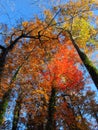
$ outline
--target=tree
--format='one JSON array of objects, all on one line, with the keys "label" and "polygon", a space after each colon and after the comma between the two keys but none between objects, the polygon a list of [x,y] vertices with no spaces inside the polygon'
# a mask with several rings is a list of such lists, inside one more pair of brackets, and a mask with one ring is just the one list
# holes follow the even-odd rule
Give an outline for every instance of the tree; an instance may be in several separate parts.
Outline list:
[{"label": "tree", "polygon": [[[92,67],[91,63],[88,63],[88,59],[84,52],[80,51],[81,45],[76,43],[73,38],[77,36],[77,32],[80,31],[79,35],[81,43],[83,40],[83,46],[87,46],[85,44],[92,35],[90,31],[94,30],[86,20],[88,19],[88,14],[81,16],[86,10],[86,8],[88,12],[91,9],[87,7],[88,3],[83,1],[82,1],[85,6],[85,10],[81,10],[77,13],[76,10],[72,11],[75,13],[76,20],[75,18],[75,23],[70,23],[70,19],[64,16],[67,11],[71,16],[71,12],[69,10],[73,5],[72,0],[70,4],[66,12],[62,7],[57,11],[55,15],[54,15],[48,11],[44,12],[50,16],[43,21],[42,21],[37,18],[34,22],[22,22],[22,25],[18,28],[13,28],[10,33],[6,36],[4,40],[7,47],[0,45],[1,52],[0,55],[0,75],[0,97],[1,99],[5,98],[6,93],[13,88],[17,88],[17,86],[20,86],[21,92],[19,97],[21,100],[18,99],[18,104],[26,106],[27,112],[29,116],[28,128],[32,129],[32,125],[36,129],[45,129],[50,130],[62,126],[69,129],[81,130],[81,128],[85,123],[85,129],[88,129],[88,125],[86,121],[80,117],[83,123],[77,122],[78,115],[74,109],[75,107],[72,101],[71,106],[69,105],[67,100],[62,99],[61,95],[58,99],[58,95],[62,94],[67,94],[67,91],[70,91],[70,94],[74,92],[76,95],[82,89],[84,84],[81,70],[79,68],[81,61],[78,57],[77,52],[85,65],[93,75],[95,83],[98,83],[97,76],[97,70]],[[69,22],[67,28],[65,24],[59,26],[57,25],[62,23],[61,18],[64,18]],[[80,29],[76,23],[82,23],[84,27]],[[78,105],[77,111],[78,110],[79,115],[82,115]],[[60,121],[56,118],[59,117],[55,114],[60,114]],[[80,2],[77,7],[80,9],[82,9],[82,5],[80,8]],[[56,16],[60,18],[58,21],[55,20]],[[87,38],[86,38],[83,32],[81,31],[86,32]],[[58,13],[61,13],[61,17],[59,17]],[[60,112],[61,106],[63,111]],[[91,0],[90,6],[90,8],[92,4]],[[15,119],[15,120],[17,125],[17,119]],[[80,40],[77,38],[77,42]],[[63,121],[63,125],[61,124]],[[83,17],[80,19],[78,18]],[[77,51],[76,53],[75,48]],[[51,20],[48,19],[51,18]],[[13,117],[16,118],[16,116]],[[67,118],[70,117],[70,119]],[[56,125],[59,124],[59,126]],[[19,109],[18,112],[19,114]],[[82,125],[80,126],[77,125]],[[80,15],[79,14],[80,11]]]},{"label": "tree", "polygon": [[[60,90],[65,90],[69,89],[77,91],[81,90],[83,86],[82,77],[83,79],[81,71],[79,71],[75,65],[76,61],[76,59],[72,60],[72,57],[77,57],[77,56],[74,51],[74,49],[70,47],[69,51],[66,45],[67,44],[65,41],[65,45],[61,46],[58,51],[54,58],[50,62],[48,66],[49,72],[45,72],[44,77],[48,80],[46,81],[50,83],[48,83],[51,87],[51,93],[49,102],[48,115],[48,120],[46,125],[46,129],[52,130],[54,126],[54,116],[56,104],[56,99],[57,91]],[[77,127],[73,128],[74,129],[76,129],[76,128]],[[42,86],[44,86],[43,84]],[[72,129],[71,127],[70,129]],[[46,85],[46,82],[45,83]],[[78,130],[78,127],[77,129]]]},{"label": "tree", "polygon": [[[80,122],[79,121],[80,125],[80,127],[82,123],[83,125],[87,130],[86,126],[87,128],[86,124],[88,122],[88,129],[92,128],[90,127],[92,126],[94,130],[97,124],[97,120],[98,116],[97,118],[97,113],[96,109],[98,108],[98,104],[96,100],[95,101],[96,93],[94,91],[88,90],[84,95],[82,91],[79,93],[75,95],[70,95],[71,101],[73,105],[74,109],[76,112],[77,118],[79,118]],[[92,125],[92,122],[91,122],[86,119],[86,117],[88,117],[92,119],[92,118],[96,120],[94,124]],[[85,119],[88,121],[86,123],[85,121]]]},{"label": "tree", "polygon": [[[96,86],[97,89],[98,87],[98,71],[91,61],[90,61],[85,52],[87,47],[87,43],[92,44],[94,43],[95,46],[96,41],[97,29],[92,26],[91,23],[94,19],[94,17],[93,10],[97,8],[97,6],[96,2],[92,0],[88,0],[86,1],[82,0],[76,1],[70,0],[70,1],[64,4],[62,4],[58,6],[54,6],[53,11],[53,13],[57,11],[60,8],[61,11],[59,13],[57,18],[56,23],[55,25],[59,25],[58,26],[56,26],[56,28],[60,35],[60,31],[61,32],[69,33],[68,34],[73,45],[76,49],[80,57],[84,64],[91,76]],[[54,24],[53,25],[50,26],[53,26]],[[82,51],[83,50],[85,51]]]},{"label": "tree", "polygon": [[[55,47],[58,43],[59,42],[52,42],[54,43],[50,42],[54,40],[58,41],[56,36],[55,34],[51,35],[52,32],[50,27],[47,32],[44,28],[45,24],[46,23],[42,23],[38,18],[35,22],[27,23],[29,22],[23,22],[21,29],[13,29],[13,32],[11,32],[11,37],[8,36],[6,40],[6,41],[8,44],[6,48],[1,52],[1,58],[0,60],[3,62],[0,62],[1,64],[1,73],[0,73],[2,77],[0,77],[1,78],[0,85],[0,98],[1,100],[7,97],[4,95],[8,95],[8,94],[13,87],[17,87],[17,85],[20,85],[22,90],[21,97],[22,98],[21,102],[23,102],[28,99],[26,96],[27,93],[33,89],[32,86],[33,84],[34,86],[34,81],[36,84],[36,79],[39,73],[40,69],[40,65],[44,59],[44,55],[48,55],[49,54],[47,51]],[[45,53],[44,49],[46,46],[47,50]],[[54,46],[49,46],[48,43],[52,44]],[[41,29],[43,31],[41,35],[40,33]],[[43,45],[41,44],[46,42],[47,40],[47,44],[43,44]],[[29,84],[28,87],[28,89],[26,88],[27,84]],[[49,34],[48,36],[44,36],[46,35],[45,33]],[[39,24],[40,26],[39,31],[38,28]],[[31,66],[28,66],[28,62],[29,60],[29,65]],[[29,34],[32,33],[32,30],[34,34]],[[36,40],[31,40],[34,38]],[[25,90],[25,89],[29,91],[27,92]],[[32,81],[29,80],[32,78]],[[42,37],[40,40],[40,36]],[[29,78],[28,76],[29,73]],[[32,36],[33,35],[35,36]],[[1,47],[2,49],[2,46]],[[30,98],[29,99],[30,101]],[[2,109],[1,110],[2,112]]]}]

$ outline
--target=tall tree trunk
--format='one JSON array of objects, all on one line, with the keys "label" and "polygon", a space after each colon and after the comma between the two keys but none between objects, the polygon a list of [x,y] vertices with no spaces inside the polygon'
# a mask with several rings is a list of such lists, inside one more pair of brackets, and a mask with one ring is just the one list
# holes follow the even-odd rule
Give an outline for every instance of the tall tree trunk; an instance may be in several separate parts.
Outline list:
[{"label": "tall tree trunk", "polygon": [[[12,130],[16,130],[18,122],[19,117],[19,113],[21,109],[21,103],[22,101],[21,96],[21,92],[19,92],[19,96],[16,102],[16,104],[14,112],[13,125]],[[19,91],[20,91],[20,90],[19,89]]]},{"label": "tall tree trunk", "polygon": [[55,108],[56,96],[56,92],[55,88],[52,88],[51,93],[50,100],[49,101],[48,114],[48,120],[46,126],[46,130],[54,130],[53,125],[54,127],[54,118]]},{"label": "tall tree trunk", "polygon": [[98,71],[94,65],[93,65],[92,61],[90,61],[86,54],[80,50],[80,49],[76,43],[75,42],[73,38],[71,33],[68,31],[67,31],[70,37],[70,41],[71,40],[73,45],[77,51],[81,59],[89,73],[93,81],[96,86],[97,90],[98,88]]},{"label": "tall tree trunk", "polygon": [[1,81],[2,73],[4,68],[6,57],[8,53],[8,51],[9,50],[6,49],[2,50],[2,52],[0,56],[0,83]]},{"label": "tall tree trunk", "polygon": [[0,56],[0,83],[1,81],[2,74],[5,64],[6,57],[9,51],[13,49],[17,42],[22,38],[23,38],[23,34],[19,36],[13,41],[11,39],[10,44],[7,48],[4,48],[3,46],[2,51],[2,52]]}]

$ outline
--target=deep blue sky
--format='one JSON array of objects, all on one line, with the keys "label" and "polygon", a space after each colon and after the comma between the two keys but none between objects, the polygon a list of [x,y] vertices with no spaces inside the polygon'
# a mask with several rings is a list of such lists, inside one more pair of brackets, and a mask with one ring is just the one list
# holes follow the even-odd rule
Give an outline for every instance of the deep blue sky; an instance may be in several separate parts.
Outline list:
[{"label": "deep blue sky", "polygon": [[[63,3],[66,1],[69,1],[67,0],[0,0],[0,23],[5,23],[9,25],[11,28],[14,24],[15,25],[16,22],[19,22],[20,18],[24,19],[22,20],[27,20],[34,19],[34,18],[36,15],[42,19],[43,19],[43,15],[42,11],[45,9],[51,8],[52,3],[53,4],[55,5],[60,2]],[[98,11],[95,12],[98,14]]]},{"label": "deep blue sky", "polygon": [[34,19],[34,18],[36,15],[42,19],[43,19],[43,15],[42,11],[44,10],[53,7],[50,5],[54,4],[55,5],[60,2],[61,2],[65,3],[64,2],[69,0],[0,0],[0,23],[2,23],[2,22],[11,25],[9,26],[13,26],[17,21],[19,21],[20,18],[23,18],[23,20],[27,20]]},{"label": "deep blue sky", "polygon": [[0,3],[0,23],[3,23],[1,22],[9,24],[12,26],[16,23],[15,22],[19,21],[20,18],[23,18],[25,20],[29,20],[30,18],[34,18],[35,15],[40,15],[41,11],[41,9],[38,5],[38,2],[35,2],[35,4],[32,3],[32,0],[1,0]]}]

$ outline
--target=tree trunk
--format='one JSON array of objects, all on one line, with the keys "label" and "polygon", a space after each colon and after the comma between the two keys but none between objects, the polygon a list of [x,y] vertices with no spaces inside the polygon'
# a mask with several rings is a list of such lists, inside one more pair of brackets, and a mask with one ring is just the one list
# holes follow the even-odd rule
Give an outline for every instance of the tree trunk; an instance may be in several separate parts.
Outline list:
[{"label": "tree trunk", "polygon": [[51,92],[51,96],[49,101],[48,114],[48,120],[46,126],[46,130],[54,130],[53,125],[54,127],[54,118],[55,108],[56,96],[56,92],[55,88],[52,88]]},{"label": "tree trunk", "polygon": [[4,68],[6,57],[8,53],[8,50],[6,49],[4,49],[1,54],[0,57],[0,83],[1,81],[2,73]]},{"label": "tree trunk", "polygon": [[72,39],[72,34],[68,31],[67,31],[70,37],[70,41],[71,40],[73,45],[77,51],[81,59],[89,73],[93,81],[96,86],[97,90],[98,88],[98,71],[94,65],[93,65],[92,61],[90,61],[86,54],[80,50],[80,49],[76,43],[75,42],[73,38]]}]

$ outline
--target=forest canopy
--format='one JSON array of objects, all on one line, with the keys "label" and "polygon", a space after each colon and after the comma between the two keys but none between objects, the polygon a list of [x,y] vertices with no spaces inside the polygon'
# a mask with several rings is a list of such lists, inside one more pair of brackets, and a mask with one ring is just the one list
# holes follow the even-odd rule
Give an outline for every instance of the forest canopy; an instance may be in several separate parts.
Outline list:
[{"label": "forest canopy", "polygon": [[[51,9],[44,10],[43,14],[44,16],[44,20],[36,16],[34,20],[22,21],[15,27],[10,29],[6,26],[2,24],[1,36],[3,43],[0,43],[0,125],[0,129],[2,130],[6,129],[13,130],[22,128],[22,130],[61,130],[59,129],[68,130],[97,130],[98,126],[98,100],[96,100],[96,95],[98,87],[98,70],[91,60],[88,56],[88,52],[92,53],[97,46],[97,29],[98,17],[94,14],[94,10],[97,10],[98,3],[94,0],[70,0],[64,3],[58,1],[59,4],[55,5],[51,5]],[[92,91],[93,87],[91,84],[91,78],[94,83],[96,88],[96,92]],[[91,122],[90,123],[90,118],[95,121]],[[89,84],[89,87],[88,87],[84,84]],[[94,24],[91,23],[95,20]]]}]

